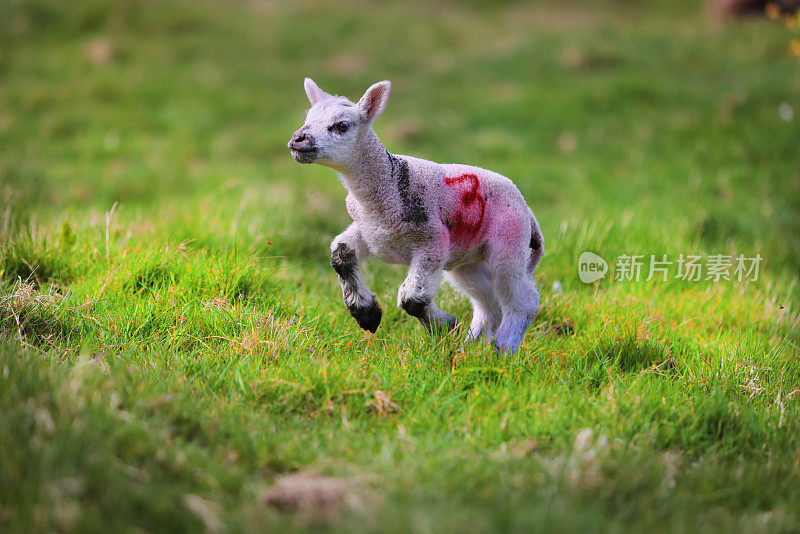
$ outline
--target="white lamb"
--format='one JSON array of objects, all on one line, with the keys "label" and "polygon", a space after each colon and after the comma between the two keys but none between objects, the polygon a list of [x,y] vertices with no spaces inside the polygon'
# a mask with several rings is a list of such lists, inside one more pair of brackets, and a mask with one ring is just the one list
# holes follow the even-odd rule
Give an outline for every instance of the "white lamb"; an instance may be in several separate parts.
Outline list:
[{"label": "white lamb", "polygon": [[354,222],[331,244],[331,264],[338,275],[347,308],[361,327],[375,333],[383,312],[359,269],[359,262],[373,255],[388,263],[410,265],[409,272],[398,293],[398,306],[421,321],[429,331],[455,328],[456,319],[433,304],[443,271],[451,284],[470,298],[475,313],[469,329],[473,339],[492,339],[498,351],[516,351],[537,311],[539,295],[531,276],[543,253],[543,238],[536,219],[515,185],[507,177],[481,168],[457,164],[440,164],[417,158],[389,153],[372,129],[373,120],[385,109],[392,85],[387,80],[372,85],[357,104],[322,91],[309,77],[305,79],[305,90],[311,104],[304,125],[294,133],[288,145],[297,163],[318,163],[336,170],[347,192],[346,207]]}]

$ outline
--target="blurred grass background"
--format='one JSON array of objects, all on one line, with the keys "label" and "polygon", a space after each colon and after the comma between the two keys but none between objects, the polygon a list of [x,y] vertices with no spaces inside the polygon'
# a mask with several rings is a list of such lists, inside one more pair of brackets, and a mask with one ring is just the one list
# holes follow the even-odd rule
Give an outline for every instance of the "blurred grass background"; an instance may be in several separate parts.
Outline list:
[{"label": "blurred grass background", "polygon": [[284,155],[286,135],[295,129],[307,104],[297,81],[310,74],[331,91],[356,97],[376,79],[390,78],[395,85],[392,104],[377,129],[395,152],[420,154],[439,161],[471,161],[512,176],[554,231],[564,220],[621,214],[651,231],[682,232],[715,243],[740,240],[760,246],[773,264],[799,271],[797,120],[781,121],[777,111],[781,102],[796,106],[797,69],[780,26],[766,21],[715,27],[702,19],[694,2],[672,5],[625,3],[552,5],[512,3],[498,9],[489,4],[370,3],[349,5],[315,3],[287,6],[269,3],[78,2],[68,7],[51,2],[5,2],[2,30],[2,180],[15,205],[107,209],[116,201],[133,210],[175,198],[213,194],[234,183],[254,187],[284,182],[337,199],[344,193],[324,169],[300,170]]},{"label": "blurred grass background", "polygon": [[[3,383],[0,392],[0,526],[12,530],[98,531],[108,527],[154,531],[310,529],[386,531],[796,530],[798,470],[800,211],[800,65],[788,46],[798,27],[763,18],[710,22],[697,2],[355,2],[11,0],[0,3],[0,328]],[[363,334],[345,311],[328,256],[328,242],[348,224],[343,189],[329,169],[294,164],[285,145],[309,107],[301,83],[310,75],[326,90],[355,99],[376,80],[391,79],[393,96],[375,128],[389,150],[444,162],[467,162],[502,172],[516,182],[541,222],[548,249],[537,275],[544,298],[540,314],[517,357],[498,357],[455,336],[432,340],[392,305],[404,270],[374,262],[365,271],[386,312],[378,334]],[[590,249],[611,261],[621,254],[762,254],[761,277],[754,283],[661,282],[580,284],[576,257]],[[283,513],[263,501],[278,479],[297,470],[340,477],[360,503],[336,514]],[[445,287],[441,305],[466,321],[470,306]]]}]

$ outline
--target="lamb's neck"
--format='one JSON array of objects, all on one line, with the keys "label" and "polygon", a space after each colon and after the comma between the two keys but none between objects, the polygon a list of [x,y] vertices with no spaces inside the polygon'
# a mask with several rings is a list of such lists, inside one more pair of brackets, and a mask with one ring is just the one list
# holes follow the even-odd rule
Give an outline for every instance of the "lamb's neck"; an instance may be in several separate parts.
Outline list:
[{"label": "lamb's neck", "polygon": [[361,144],[361,150],[354,163],[347,168],[338,171],[344,185],[348,191],[362,204],[378,204],[392,195],[394,190],[392,175],[393,161],[389,153],[373,131],[370,136]]}]

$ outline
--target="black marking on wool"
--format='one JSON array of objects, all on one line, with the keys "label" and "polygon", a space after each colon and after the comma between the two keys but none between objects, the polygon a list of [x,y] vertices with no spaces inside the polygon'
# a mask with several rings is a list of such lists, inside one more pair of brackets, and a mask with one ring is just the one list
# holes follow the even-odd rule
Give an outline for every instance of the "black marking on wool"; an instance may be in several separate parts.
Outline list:
[{"label": "black marking on wool", "polygon": [[356,278],[355,271],[358,262],[356,252],[344,243],[340,243],[332,253],[331,258],[331,264],[333,268],[346,284],[356,286]]},{"label": "black marking on wool", "polygon": [[423,206],[422,200],[417,194],[410,192],[410,182],[408,164],[405,160],[398,158],[387,151],[390,165],[390,173],[393,178],[395,175],[395,169],[397,169],[397,186],[401,199],[403,209],[402,216],[403,221],[419,224],[424,223],[428,221],[428,216]]},{"label": "black marking on wool", "polygon": [[358,283],[356,274],[358,262],[356,252],[344,243],[340,243],[332,253],[331,258],[331,265],[338,275],[344,293],[345,303],[350,302],[358,302]]},{"label": "black marking on wool", "polygon": [[537,234],[533,234],[530,241],[529,248],[533,249],[534,250],[539,250],[541,246],[541,243]]}]

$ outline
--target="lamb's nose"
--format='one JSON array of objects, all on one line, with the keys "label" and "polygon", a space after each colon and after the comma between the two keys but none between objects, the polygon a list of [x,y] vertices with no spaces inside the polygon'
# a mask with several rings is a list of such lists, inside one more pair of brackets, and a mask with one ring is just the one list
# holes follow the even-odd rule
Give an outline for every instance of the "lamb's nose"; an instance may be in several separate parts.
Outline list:
[{"label": "lamb's nose", "polygon": [[304,132],[296,132],[293,137],[292,141],[295,143],[300,143],[306,141],[307,137],[306,133]]}]

